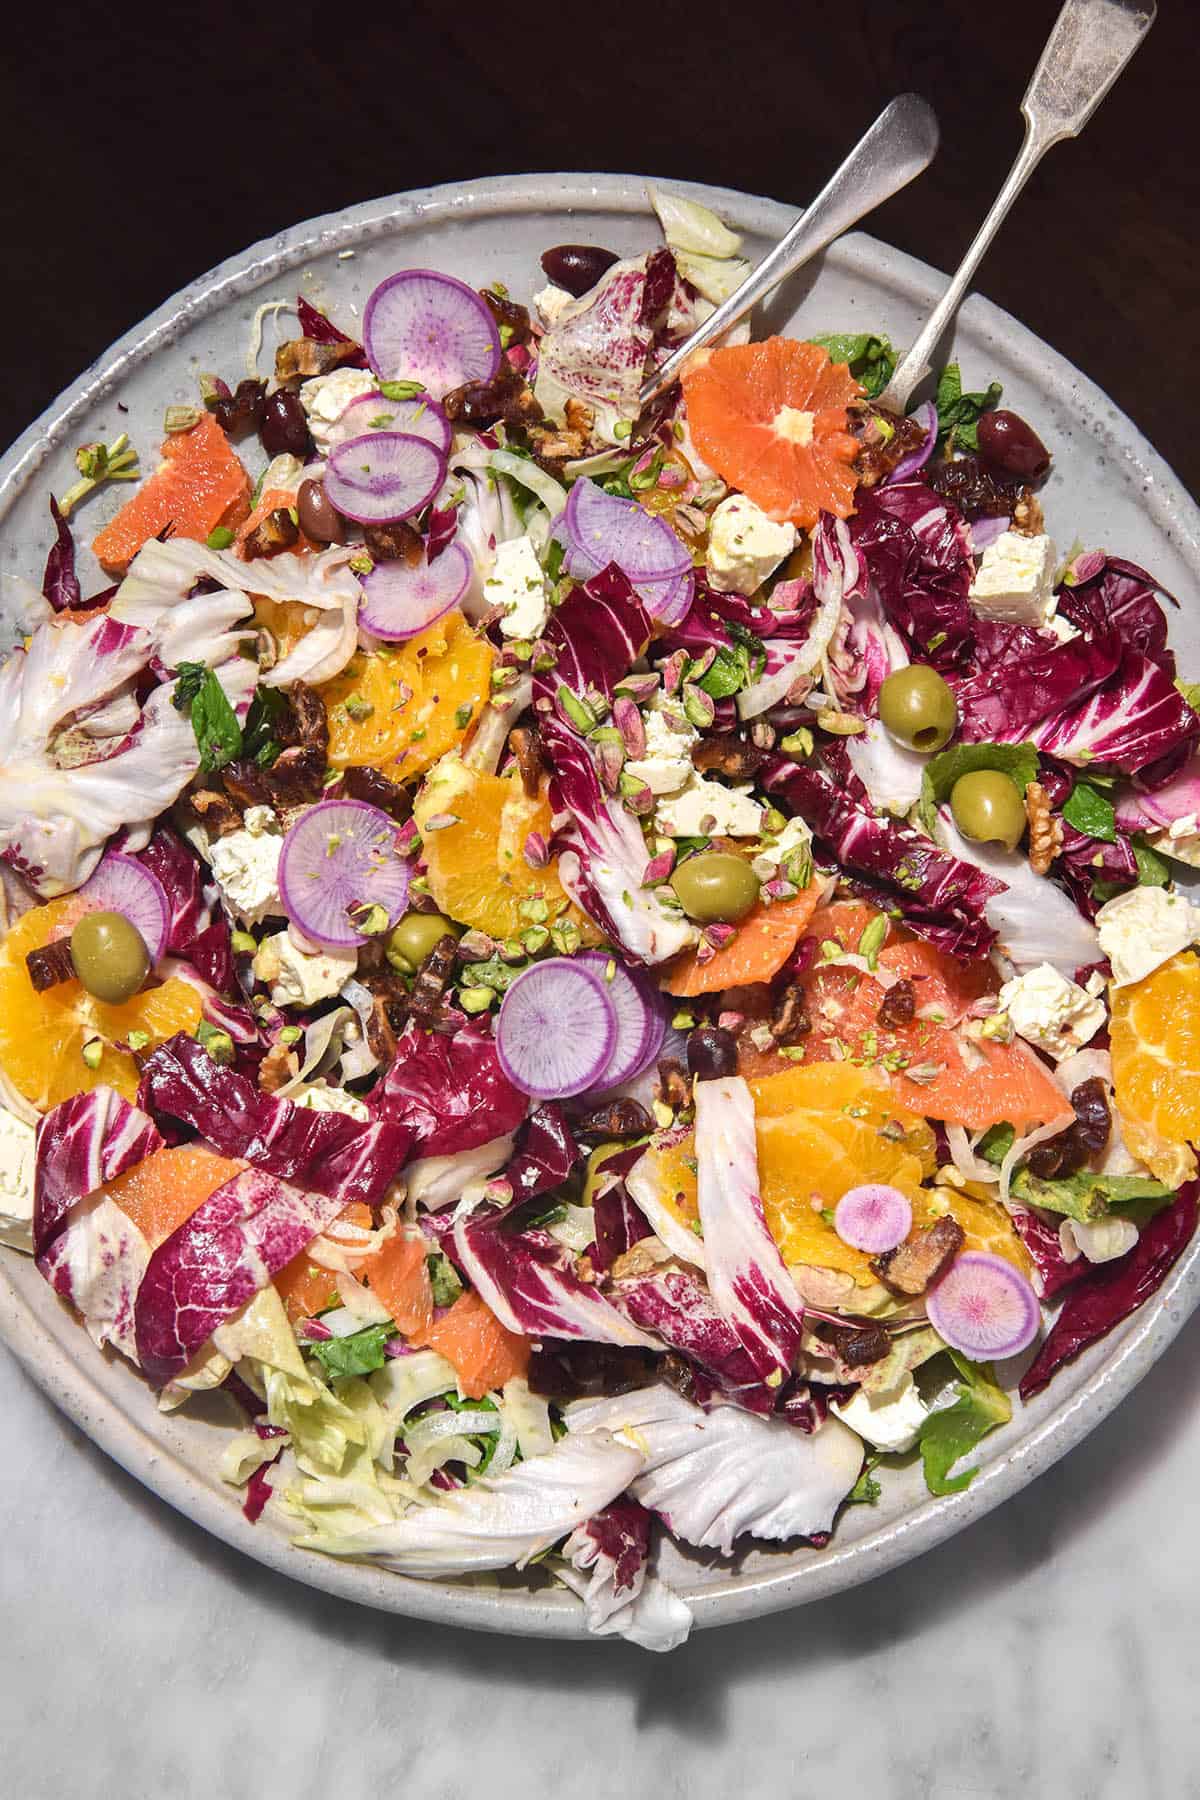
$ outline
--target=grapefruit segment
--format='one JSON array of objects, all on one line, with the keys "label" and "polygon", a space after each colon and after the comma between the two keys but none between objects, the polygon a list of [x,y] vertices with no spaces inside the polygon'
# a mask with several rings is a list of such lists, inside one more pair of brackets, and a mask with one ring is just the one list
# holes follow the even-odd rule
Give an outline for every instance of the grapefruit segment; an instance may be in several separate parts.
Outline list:
[{"label": "grapefruit segment", "polygon": [[755,344],[723,347],[693,361],[681,378],[691,433],[701,457],[734,488],[740,490],[771,516],[811,529],[823,509],[845,519],[853,509],[857,441],[847,430],[847,405],[865,392],[844,364],[834,364],[820,346],[777,336]]},{"label": "grapefruit segment", "polygon": [[730,942],[702,962],[695,951],[687,951],[677,959],[661,978],[660,986],[667,992],[682,997],[692,997],[740,985],[767,982],[784,966],[814,913],[822,890],[816,881],[789,899],[757,904],[737,928]]},{"label": "grapefruit segment", "polygon": [[203,540],[220,525],[237,527],[249,512],[250,482],[247,473],[214,417],[206,412],[189,431],[168,434],[161,448],[163,462],[93,541],[93,551],[108,573],[123,575],[131,559],[144,544],[170,526],[174,537]]},{"label": "grapefruit segment", "polygon": [[164,1242],[218,1189],[248,1165],[243,1160],[224,1157],[197,1142],[162,1149],[108,1183],[105,1193],[139,1229],[152,1249]]},{"label": "grapefruit segment", "polygon": [[498,1320],[476,1292],[461,1294],[425,1335],[424,1345],[443,1355],[455,1368],[462,1393],[469,1398],[478,1399],[526,1372],[532,1351],[532,1343],[522,1336],[511,1332]]}]

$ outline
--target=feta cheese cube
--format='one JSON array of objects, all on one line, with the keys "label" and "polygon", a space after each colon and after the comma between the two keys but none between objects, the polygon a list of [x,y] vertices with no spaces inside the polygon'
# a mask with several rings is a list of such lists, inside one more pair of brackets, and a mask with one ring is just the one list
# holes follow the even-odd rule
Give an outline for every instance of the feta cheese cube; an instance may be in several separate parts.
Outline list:
[{"label": "feta cheese cube", "polygon": [[1003,984],[999,996],[1000,1008],[1008,1014],[1014,1031],[1028,1042],[1044,1050],[1057,1061],[1072,1055],[1093,1037],[1105,1022],[1106,1010],[1103,1001],[1064,976],[1050,964],[1044,963]]},{"label": "feta cheese cube", "polygon": [[662,799],[655,812],[659,831],[670,837],[714,836],[749,837],[759,835],[765,808],[752,798],[750,787],[728,787],[694,773],[679,793]]},{"label": "feta cheese cube", "polygon": [[543,325],[548,328],[553,328],[566,307],[573,305],[573,297],[569,291],[551,283],[533,296],[533,304]]},{"label": "feta cheese cube", "polygon": [[213,875],[233,914],[245,925],[258,924],[268,916],[282,916],[284,911],[277,884],[278,862],[283,839],[278,830],[270,829],[277,824],[273,808],[253,807],[248,810],[243,827],[212,842],[207,852]]},{"label": "feta cheese cube", "polygon": [[266,938],[260,946],[253,965],[256,977],[271,984],[270,995],[273,1004],[308,1006],[337,994],[357,969],[357,951],[353,948],[326,948],[310,952],[300,949],[286,930]]},{"label": "feta cheese cube", "polygon": [[628,774],[645,783],[656,796],[679,792],[693,774],[690,747],[699,740],[699,734],[687,719],[681,706],[661,694],[643,715],[646,743],[645,756],[626,762],[625,769]]},{"label": "feta cheese cube", "polygon": [[1056,600],[1052,590],[1057,561],[1055,546],[1046,533],[1031,537],[1007,530],[986,547],[968,594],[971,606],[982,619],[1045,627],[1055,612]]},{"label": "feta cheese cube", "polygon": [[903,1453],[913,1448],[930,1410],[922,1399],[911,1372],[906,1372],[895,1386],[872,1393],[860,1388],[847,1402],[831,1401],[831,1411],[875,1448],[888,1453]]},{"label": "feta cheese cube", "polygon": [[505,638],[533,640],[538,637],[545,626],[549,610],[549,598],[546,578],[531,538],[526,535],[497,545],[493,569],[483,584],[484,602],[489,609],[498,606],[504,609],[500,622],[501,633]]},{"label": "feta cheese cube", "polygon": [[1173,819],[1168,827],[1146,834],[1147,842],[1162,854],[1191,866],[1200,868],[1200,818],[1194,813]]},{"label": "feta cheese cube", "polygon": [[330,448],[332,428],[353,401],[377,390],[379,381],[371,371],[342,367],[322,376],[315,376],[303,382],[299,390],[300,399],[306,415],[313,440],[323,452]]},{"label": "feta cheese cube", "polygon": [[1095,922],[1102,951],[1109,960],[1113,969],[1112,986],[1121,987],[1140,981],[1173,956],[1200,941],[1200,909],[1182,896],[1160,887],[1138,886],[1114,897],[1099,908]]},{"label": "feta cheese cube", "polygon": [[35,1129],[5,1109],[0,1109],[0,1242],[30,1254],[33,1250],[32,1230],[34,1186]]},{"label": "feta cheese cube", "polygon": [[360,1098],[339,1088],[330,1086],[323,1082],[305,1083],[288,1095],[296,1105],[317,1112],[337,1112],[365,1121],[370,1117],[368,1108]]},{"label": "feta cheese cube", "polygon": [[772,839],[752,861],[752,868],[762,883],[771,880],[781,873],[794,856],[811,856],[812,830],[802,818],[796,816],[788,820],[779,835]]},{"label": "feta cheese cube", "polygon": [[745,495],[732,494],[718,505],[711,517],[709,543],[706,558],[710,584],[719,591],[752,595],[795,546],[797,534],[794,525],[775,522]]}]

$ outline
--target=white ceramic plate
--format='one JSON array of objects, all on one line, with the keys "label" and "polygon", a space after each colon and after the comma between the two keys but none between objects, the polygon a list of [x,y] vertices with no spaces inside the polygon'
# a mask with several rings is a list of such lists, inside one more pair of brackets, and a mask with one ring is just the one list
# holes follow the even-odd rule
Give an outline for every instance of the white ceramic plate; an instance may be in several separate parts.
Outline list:
[{"label": "white ceramic plate", "polygon": [[[122,339],[29,429],[0,462],[1,573],[38,578],[50,539],[47,494],[70,485],[75,445],[126,430],[149,461],[167,404],[193,402],[201,369],[239,377],[256,307],[302,291],[351,327],[372,287],[397,267],[424,265],[454,273],[475,286],[498,278],[522,301],[542,285],[539,252],[562,241],[593,241],[631,255],[660,240],[641,177],[578,174],[501,178],[388,198],[298,226],[226,262],[182,292]],[[349,1599],[399,1613],[496,1631],[567,1637],[583,1635],[580,1607],[567,1593],[521,1580],[423,1583],[298,1550],[266,1519],[252,1527],[215,1471],[226,1424],[185,1412],[162,1416],[147,1385],[120,1357],[99,1354],[27,1259],[0,1249],[0,1333],[45,1392],[126,1469],[185,1514],[265,1564]],[[880,1573],[932,1547],[1024,1486],[1099,1423],[1166,1348],[1200,1298],[1200,1238],[1150,1303],[1075,1364],[981,1448],[981,1471],[967,1492],[930,1499],[918,1468],[887,1476],[879,1505],[849,1509],[828,1549],[753,1550],[732,1561],[667,1551],[663,1571],[691,1604],[699,1625],[726,1623],[822,1597]],[[1200,632],[1192,605],[1200,551],[1200,511],[1130,421],[1071,364],[998,309],[974,297],[960,313],[954,343],[969,388],[999,377],[1007,403],[1029,418],[1056,455],[1045,498],[1049,528],[1064,551],[1073,541],[1110,548],[1149,567],[1185,604],[1172,623],[1184,670],[1200,675]],[[911,340],[944,282],[936,271],[856,233],[771,298],[755,332],[879,328],[901,345]],[[705,201],[746,235],[748,254],[759,257],[791,225],[793,209],[730,191],[670,182],[661,185]],[[86,506],[74,521],[89,540],[123,498],[111,491]],[[291,333],[266,324],[267,345]]]}]

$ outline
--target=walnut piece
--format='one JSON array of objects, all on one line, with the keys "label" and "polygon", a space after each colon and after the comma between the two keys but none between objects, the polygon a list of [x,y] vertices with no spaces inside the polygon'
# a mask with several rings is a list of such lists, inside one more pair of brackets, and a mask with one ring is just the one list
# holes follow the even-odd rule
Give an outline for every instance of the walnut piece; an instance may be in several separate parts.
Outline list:
[{"label": "walnut piece", "polygon": [[1029,828],[1029,864],[1036,875],[1047,875],[1052,863],[1062,850],[1063,834],[1061,821],[1053,817],[1048,796],[1040,783],[1030,781],[1025,791],[1025,805]]},{"label": "walnut piece", "polygon": [[259,1066],[258,1083],[261,1090],[268,1093],[275,1093],[295,1077],[299,1069],[297,1053],[282,1042],[277,1042],[268,1052]]}]

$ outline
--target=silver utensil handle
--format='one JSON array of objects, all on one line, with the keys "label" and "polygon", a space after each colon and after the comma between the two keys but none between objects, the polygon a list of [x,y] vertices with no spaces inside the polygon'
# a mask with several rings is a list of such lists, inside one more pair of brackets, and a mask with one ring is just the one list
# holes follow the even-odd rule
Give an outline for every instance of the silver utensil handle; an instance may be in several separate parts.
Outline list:
[{"label": "silver utensil handle", "polygon": [[938,126],[931,108],[920,96],[906,93],[889,104],[779,244],[754,268],[743,283],[673,352],[641,388],[640,400],[643,407],[673,382],[689,356],[737,323],[762,297],[870,211],[906,185],[927,167],[938,147]]},{"label": "silver utensil handle", "polygon": [[945,292],[877,402],[895,412],[906,412],[917,387],[931,372],[934,351],[965,296],[980,262],[1032,171],[1050,146],[1079,133],[1138,47],[1156,17],[1156,0],[1066,0],[1047,42],[1021,104],[1027,127],[1023,145],[1005,182]]}]

